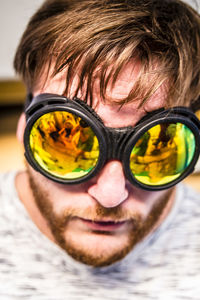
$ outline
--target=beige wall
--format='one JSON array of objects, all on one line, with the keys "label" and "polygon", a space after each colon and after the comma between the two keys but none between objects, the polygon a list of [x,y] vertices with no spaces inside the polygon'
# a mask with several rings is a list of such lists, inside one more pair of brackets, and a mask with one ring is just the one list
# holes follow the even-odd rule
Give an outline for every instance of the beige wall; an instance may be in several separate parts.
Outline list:
[{"label": "beige wall", "polygon": [[0,0],[0,35],[1,39],[0,56],[0,79],[14,78],[14,73],[12,65],[13,57],[18,43],[21,36],[30,17],[36,9],[36,8],[40,6],[43,0]]}]

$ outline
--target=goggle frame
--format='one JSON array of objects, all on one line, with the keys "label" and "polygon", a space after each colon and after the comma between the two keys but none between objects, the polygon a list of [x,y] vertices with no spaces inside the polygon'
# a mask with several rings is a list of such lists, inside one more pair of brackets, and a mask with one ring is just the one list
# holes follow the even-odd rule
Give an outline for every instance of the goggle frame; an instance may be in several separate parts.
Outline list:
[{"label": "goggle frame", "polygon": [[[179,106],[167,109],[162,108],[158,110],[149,113],[138,122],[134,127],[132,126],[117,128],[106,127],[101,119],[92,108],[83,101],[77,98],[70,99],[64,96],[45,93],[47,94],[41,94],[32,99],[32,100],[25,110],[26,120],[27,122],[24,134],[24,138],[25,156],[29,164],[37,171],[46,177],[58,183],[65,184],[78,184],[87,181],[96,175],[102,169],[106,162],[113,159],[120,160],[123,166],[124,173],[127,179],[136,187],[151,191],[158,191],[170,188],[175,185],[193,172],[200,153],[200,122],[193,112],[188,108]],[[66,111],[74,114],[82,118],[92,129],[97,137],[99,144],[99,156],[97,164],[92,171],[83,177],[72,179],[64,179],[54,176],[43,169],[35,160],[32,153],[29,141],[31,129],[35,122],[43,115],[55,111]],[[130,168],[130,164],[129,160],[131,151],[133,147],[140,137],[152,127],[167,122],[179,122],[184,124],[193,132],[195,139],[195,151],[194,156],[190,164],[178,178],[173,181],[163,185],[147,185],[137,180],[133,175]]]}]

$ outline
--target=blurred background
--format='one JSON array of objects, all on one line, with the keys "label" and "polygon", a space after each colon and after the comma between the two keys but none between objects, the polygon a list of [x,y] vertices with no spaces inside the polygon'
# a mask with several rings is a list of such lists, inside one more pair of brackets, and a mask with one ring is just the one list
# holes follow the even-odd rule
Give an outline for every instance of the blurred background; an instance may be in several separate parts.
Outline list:
[{"label": "blurred background", "polygon": [[34,12],[43,2],[43,0],[0,0],[0,35],[1,39],[0,56],[0,172],[18,168],[23,169],[24,167],[23,148],[17,141],[15,135],[17,121],[23,109],[23,105],[26,93],[24,86],[15,75],[13,68],[13,60],[16,48],[23,32],[29,19]]},{"label": "blurred background", "polygon": [[[23,147],[18,142],[15,136],[17,121],[23,109],[23,105],[26,94],[25,88],[18,78],[15,75],[13,68],[13,60],[16,48],[23,32],[30,17],[43,2],[43,0],[0,0],[0,35],[1,39],[0,56],[0,172],[3,172],[15,169],[24,169]],[[198,165],[197,172],[186,179],[186,182],[191,185],[196,189],[200,191],[200,162]],[[199,0],[183,0],[199,11],[198,5],[200,6]]]}]

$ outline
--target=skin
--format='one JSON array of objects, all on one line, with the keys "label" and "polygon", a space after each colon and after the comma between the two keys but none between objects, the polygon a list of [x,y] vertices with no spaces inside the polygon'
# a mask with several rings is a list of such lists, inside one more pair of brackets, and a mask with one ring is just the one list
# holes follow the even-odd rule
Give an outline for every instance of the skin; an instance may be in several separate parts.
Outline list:
[{"label": "skin", "polygon": [[[158,227],[169,213],[174,201],[174,189],[155,192],[145,191],[131,185],[124,175],[121,162],[116,160],[108,162],[96,176],[85,183],[69,186],[62,185],[51,181],[27,166],[27,171],[17,174],[16,185],[20,199],[29,213],[33,221],[43,234],[56,243],[77,260],[93,266],[104,266],[109,265],[121,259],[134,248],[136,244]],[[119,108],[114,101],[126,96],[131,88],[132,83],[137,77],[138,68],[133,68],[133,64],[128,64],[122,71],[114,87],[107,90],[107,97],[113,101],[99,101],[97,84],[94,88],[94,108],[106,126],[114,127],[133,126],[148,112],[164,106],[165,102],[165,91],[162,86],[147,102],[143,107],[138,108],[139,102],[129,103]],[[48,77],[46,81],[34,91],[34,95],[46,92],[58,94],[62,94],[65,86],[65,74],[62,73],[53,78]],[[22,143],[25,126],[25,119],[23,114],[19,121],[17,133],[18,138]],[[76,77],[71,85],[71,97],[76,86]],[[83,98],[84,90],[78,96]]]}]

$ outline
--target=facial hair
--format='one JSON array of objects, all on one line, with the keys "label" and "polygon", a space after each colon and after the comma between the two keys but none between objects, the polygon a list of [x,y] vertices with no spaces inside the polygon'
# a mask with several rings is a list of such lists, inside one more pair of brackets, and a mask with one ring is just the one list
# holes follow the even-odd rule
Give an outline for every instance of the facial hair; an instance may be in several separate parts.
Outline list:
[{"label": "facial hair", "polygon": [[[39,185],[37,181],[28,168],[28,174],[30,186],[34,197],[35,202],[38,208],[47,222],[57,244],[71,256],[76,260],[82,263],[96,267],[101,267],[110,265],[122,259],[141,241],[149,234],[158,222],[168,202],[173,191],[173,189],[168,190],[158,201],[153,207],[147,217],[143,220],[142,216],[137,213],[122,210],[121,206],[110,208],[106,208],[102,206],[97,202],[95,207],[92,211],[91,208],[82,210],[73,209],[73,208],[64,210],[62,214],[58,216],[54,212],[53,207],[50,201],[50,198],[47,192],[43,187]],[[66,236],[63,234],[67,232],[68,222],[74,217],[93,220],[100,220],[105,217],[108,217],[112,220],[118,222],[122,220],[129,220],[130,224],[129,232],[127,232],[128,236],[128,243],[121,249],[116,251],[109,255],[103,254],[99,256],[95,256],[95,253],[92,254],[87,252],[80,248],[76,247],[71,243],[66,241]],[[110,235],[113,233],[106,230],[106,232],[100,231],[101,232],[96,231],[95,234]]]}]

